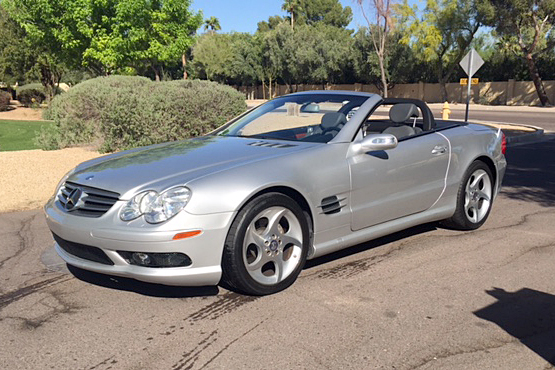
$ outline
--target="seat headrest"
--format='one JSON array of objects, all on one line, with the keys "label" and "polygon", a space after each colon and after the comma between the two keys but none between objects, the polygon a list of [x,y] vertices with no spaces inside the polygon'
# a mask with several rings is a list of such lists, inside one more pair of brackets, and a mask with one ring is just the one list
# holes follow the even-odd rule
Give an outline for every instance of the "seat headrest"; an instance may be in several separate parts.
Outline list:
[{"label": "seat headrest", "polygon": [[415,104],[407,103],[399,103],[401,104],[396,104],[391,107],[389,113],[390,120],[396,123],[403,123],[407,120],[412,117],[419,117],[419,112],[417,107]]},{"label": "seat headrest", "polygon": [[321,121],[321,126],[325,129],[331,128],[333,127],[337,127],[341,124],[344,124],[343,125],[347,122],[345,114],[344,114],[340,112],[330,112],[323,115]]}]

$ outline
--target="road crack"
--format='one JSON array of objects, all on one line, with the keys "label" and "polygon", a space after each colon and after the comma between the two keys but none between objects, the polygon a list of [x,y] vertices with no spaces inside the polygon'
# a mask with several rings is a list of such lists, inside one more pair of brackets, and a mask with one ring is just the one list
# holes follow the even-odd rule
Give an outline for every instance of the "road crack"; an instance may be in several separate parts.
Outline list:
[{"label": "road crack", "polygon": [[16,233],[19,240],[18,244],[17,249],[14,254],[0,261],[0,270],[4,265],[4,264],[13,259],[18,257],[34,239],[32,232],[30,231],[31,227],[31,223],[37,218],[37,214],[21,221],[19,229]]}]

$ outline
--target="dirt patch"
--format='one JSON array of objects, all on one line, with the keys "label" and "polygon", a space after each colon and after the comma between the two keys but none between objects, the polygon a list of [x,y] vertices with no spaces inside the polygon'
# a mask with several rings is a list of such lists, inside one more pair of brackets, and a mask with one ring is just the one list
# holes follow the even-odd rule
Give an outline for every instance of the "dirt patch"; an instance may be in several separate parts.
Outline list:
[{"label": "dirt patch", "polygon": [[26,120],[28,121],[43,120],[42,116],[43,110],[42,108],[29,108],[18,106],[11,105],[9,111],[0,112],[0,119],[11,120]]},{"label": "dirt patch", "polygon": [[35,209],[43,206],[52,195],[57,184],[63,176],[66,173],[78,164],[84,161],[100,156],[99,153],[88,148],[70,148],[54,151],[32,150],[9,152],[0,152],[0,212],[4,212],[20,210]]}]

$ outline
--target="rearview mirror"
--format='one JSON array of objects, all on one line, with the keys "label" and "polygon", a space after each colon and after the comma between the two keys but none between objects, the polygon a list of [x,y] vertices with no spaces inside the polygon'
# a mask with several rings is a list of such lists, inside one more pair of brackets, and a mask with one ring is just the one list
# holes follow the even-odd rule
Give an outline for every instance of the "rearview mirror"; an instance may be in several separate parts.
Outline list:
[{"label": "rearview mirror", "polygon": [[398,146],[398,142],[395,136],[388,134],[371,134],[364,137],[360,144],[362,151],[365,152],[385,150],[392,149]]},{"label": "rearview mirror", "polygon": [[308,113],[317,113],[320,111],[320,107],[318,104],[314,103],[309,103],[311,104],[303,105],[301,108],[301,112]]}]

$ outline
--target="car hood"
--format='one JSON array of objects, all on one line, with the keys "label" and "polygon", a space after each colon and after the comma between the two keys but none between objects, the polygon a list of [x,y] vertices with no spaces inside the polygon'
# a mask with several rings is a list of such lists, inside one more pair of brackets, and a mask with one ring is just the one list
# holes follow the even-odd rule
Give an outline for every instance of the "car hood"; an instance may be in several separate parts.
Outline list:
[{"label": "car hood", "polygon": [[208,136],[193,139],[150,146],[117,153],[94,159],[80,164],[75,171],[67,180],[83,185],[120,193],[122,200],[132,196],[135,192],[149,189],[160,191],[172,186],[182,185],[192,180],[206,175],[249,163],[285,155],[320,144],[234,137],[225,137]]}]

